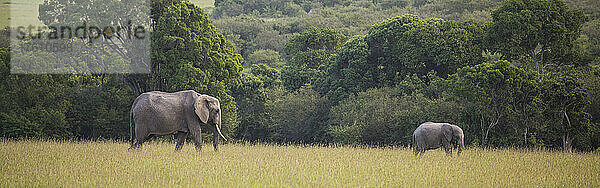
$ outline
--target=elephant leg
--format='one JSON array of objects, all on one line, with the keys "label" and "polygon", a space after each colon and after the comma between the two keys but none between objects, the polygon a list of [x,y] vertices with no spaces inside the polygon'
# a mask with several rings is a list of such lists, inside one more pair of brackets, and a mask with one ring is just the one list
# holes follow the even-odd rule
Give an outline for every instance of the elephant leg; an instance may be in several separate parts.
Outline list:
[{"label": "elephant leg", "polygon": [[414,150],[414,152],[415,156],[419,156],[421,152],[421,149],[419,147],[415,147]]},{"label": "elephant leg", "polygon": [[213,146],[215,151],[218,151],[219,138],[219,134],[217,130],[216,126],[214,126],[213,137]]},{"label": "elephant leg", "polygon": [[420,148],[415,151],[415,155],[419,157],[419,158],[423,156],[424,152],[424,149]]},{"label": "elephant leg", "polygon": [[144,141],[149,139],[154,135],[148,135],[140,131],[139,134],[137,131],[136,134],[135,140],[134,142],[130,148],[131,149],[141,148]]},{"label": "elephant leg", "polygon": [[136,139],[132,147],[133,148],[135,149],[143,147],[142,146],[142,144],[144,140],[143,137],[141,138],[136,138]]},{"label": "elephant leg", "polygon": [[[142,140],[142,143],[151,139],[156,135],[151,134],[149,135],[145,138]],[[141,143],[140,144],[141,146]]]},{"label": "elephant leg", "polygon": [[134,149],[138,148],[138,141],[137,140],[133,140],[135,141],[133,142],[128,150]]},{"label": "elephant leg", "polygon": [[203,143],[203,139],[202,138],[200,125],[196,124],[197,125],[191,124],[190,123],[188,127],[189,129],[191,134],[195,145],[195,147],[197,151],[201,151]]},{"label": "elephant leg", "polygon": [[138,137],[134,137],[132,140],[134,141],[132,142],[130,148],[127,150],[135,149],[139,147],[139,145],[140,141]]},{"label": "elephant leg", "polygon": [[184,132],[179,132],[175,135],[177,136],[177,140],[175,148],[175,152],[176,151],[182,150],[181,149],[185,141],[186,137],[188,133]]},{"label": "elephant leg", "polygon": [[445,144],[444,149],[445,151],[447,156],[451,156],[452,154],[452,146],[446,145]]}]

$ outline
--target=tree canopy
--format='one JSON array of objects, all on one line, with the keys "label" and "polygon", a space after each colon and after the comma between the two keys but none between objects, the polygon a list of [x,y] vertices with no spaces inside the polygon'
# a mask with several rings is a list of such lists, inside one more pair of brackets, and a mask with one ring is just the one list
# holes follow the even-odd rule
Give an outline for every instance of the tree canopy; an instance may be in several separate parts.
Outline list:
[{"label": "tree canopy", "polygon": [[509,60],[525,64],[530,62],[534,65],[539,78],[544,74],[544,68],[550,64],[559,65],[572,64],[578,62],[568,61],[576,55],[573,49],[575,40],[579,37],[582,26],[586,19],[584,13],[580,10],[569,9],[566,3],[560,0],[507,0],[501,7],[491,13],[493,21],[489,28],[487,39],[492,49],[499,52]]}]

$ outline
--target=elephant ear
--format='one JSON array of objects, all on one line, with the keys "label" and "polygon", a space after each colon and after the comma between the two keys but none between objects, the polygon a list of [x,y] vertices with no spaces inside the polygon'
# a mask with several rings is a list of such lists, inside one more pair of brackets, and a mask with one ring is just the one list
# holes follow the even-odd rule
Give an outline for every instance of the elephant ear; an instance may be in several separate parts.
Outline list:
[{"label": "elephant ear", "polygon": [[195,111],[195,112],[201,121],[206,124],[207,123],[208,123],[209,114],[209,110],[207,106],[207,102],[206,97],[200,95],[194,105]]},{"label": "elephant ear", "polygon": [[452,141],[453,134],[453,130],[451,125],[447,124],[443,124],[445,125],[442,125],[442,133],[445,140],[449,143]]}]

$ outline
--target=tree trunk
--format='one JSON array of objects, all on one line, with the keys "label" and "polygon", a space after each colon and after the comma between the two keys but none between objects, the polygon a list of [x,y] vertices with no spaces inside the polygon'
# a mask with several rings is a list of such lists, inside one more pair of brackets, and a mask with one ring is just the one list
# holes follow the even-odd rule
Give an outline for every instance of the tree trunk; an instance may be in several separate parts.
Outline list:
[{"label": "tree trunk", "polygon": [[563,151],[566,152],[571,153],[572,151],[572,142],[573,138],[570,137],[568,133],[564,134],[562,139],[563,141]]},{"label": "tree trunk", "polygon": [[528,129],[526,126],[524,134],[524,139],[523,146],[526,147],[527,147],[527,137]]},{"label": "tree trunk", "polygon": [[133,93],[135,97],[139,96],[143,91],[140,85],[132,75],[120,75],[125,83],[129,86]]},{"label": "tree trunk", "polygon": [[[534,63],[536,68],[536,72],[538,80],[543,81],[544,68],[542,64],[543,62],[543,52],[545,47],[543,45],[539,44],[538,44],[535,49],[532,50],[530,55]],[[538,57],[540,58],[538,61]]]},{"label": "tree trunk", "polygon": [[563,112],[567,123],[567,128],[563,136],[563,151],[571,153],[572,151],[572,142],[573,138],[569,135],[568,128],[572,126],[571,125],[570,120],[566,111],[565,109]]},{"label": "tree trunk", "polygon": [[497,117],[494,119],[496,120],[492,119],[491,120],[491,121],[487,127],[486,132],[485,130],[485,135],[482,142],[483,144],[484,142],[483,147],[487,147],[487,142],[490,130],[496,125],[499,123],[500,115],[501,114],[497,113]]},{"label": "tree trunk", "polygon": [[485,148],[485,138],[484,127],[484,123],[483,114],[481,114],[480,124],[481,132],[481,140],[480,147]]}]

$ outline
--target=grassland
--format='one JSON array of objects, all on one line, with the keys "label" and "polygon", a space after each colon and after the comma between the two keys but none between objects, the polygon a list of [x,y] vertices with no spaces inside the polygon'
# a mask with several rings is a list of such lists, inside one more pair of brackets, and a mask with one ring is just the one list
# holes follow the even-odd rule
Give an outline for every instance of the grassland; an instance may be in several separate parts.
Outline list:
[{"label": "grassland", "polygon": [[279,187],[283,186],[302,187],[431,187],[454,187],[458,186],[479,187],[520,187],[527,186],[556,187],[560,186],[573,187],[600,187],[600,155],[588,153],[573,154],[547,151],[485,150],[470,149],[465,151],[461,157],[448,157],[440,150],[427,152],[422,158],[415,158],[409,149],[394,148],[313,147],[230,144],[223,145],[219,152],[214,152],[211,147],[206,147],[200,152],[196,152],[191,144],[186,145],[181,152],[173,152],[174,144],[166,142],[151,142],[139,150],[127,151],[128,143],[112,142],[68,142],[46,141],[11,141],[1,140],[0,145],[0,187],[124,187],[167,187],[174,186],[243,187]]}]

